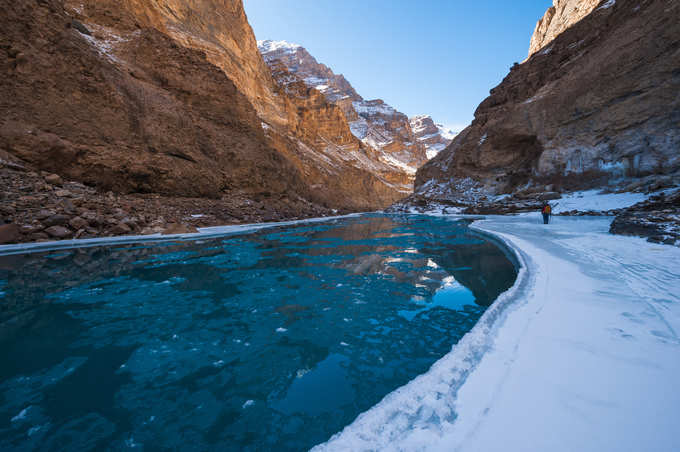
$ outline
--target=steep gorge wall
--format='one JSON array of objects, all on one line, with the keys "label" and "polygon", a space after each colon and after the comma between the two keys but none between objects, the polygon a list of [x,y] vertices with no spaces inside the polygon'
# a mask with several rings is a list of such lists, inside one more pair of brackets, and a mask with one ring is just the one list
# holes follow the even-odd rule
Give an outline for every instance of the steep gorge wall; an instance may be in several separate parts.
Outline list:
[{"label": "steep gorge wall", "polygon": [[[201,52],[180,46],[171,38],[153,28],[140,27],[134,16],[116,2],[87,2],[71,9],[60,0],[18,1],[0,0],[2,11],[0,61],[5,75],[0,81],[0,106],[3,113],[0,123],[0,149],[40,169],[58,173],[65,177],[118,192],[151,192],[173,195],[217,198],[233,193],[272,193],[287,197],[308,196],[309,192],[298,171],[279,153],[268,144],[255,109],[228,76],[208,61]],[[74,20],[74,16],[83,17],[89,5],[95,5],[89,31]]]},{"label": "steep gorge wall", "polygon": [[457,137],[450,146],[417,171],[416,190],[422,193],[448,193],[449,197],[456,198],[473,186],[487,193],[506,193],[528,184],[553,184],[564,189],[607,185],[613,181],[657,174],[674,173],[680,170],[680,31],[680,3],[672,0],[605,0],[587,16],[558,35],[549,46],[513,68],[503,81],[477,109],[473,123]]},{"label": "steep gorge wall", "polygon": [[[282,90],[261,57],[241,0],[192,0],[188,1],[166,0],[124,0],[122,10],[133,18],[137,26],[153,28],[169,36],[182,46],[199,50],[205,53],[208,60],[224,71],[254,107],[266,132],[267,142],[297,168],[307,186],[316,187],[312,192],[314,199],[330,207],[358,210],[373,209],[386,206],[412,191],[412,182],[405,191],[385,180],[371,167],[365,168],[354,158],[328,158],[328,149],[346,145],[342,139],[336,140],[348,127],[334,112],[331,105],[324,105],[323,99],[318,98],[302,103],[297,95],[292,96]],[[88,19],[97,22],[116,10],[117,0],[71,0],[75,10],[78,3]],[[341,180],[349,176],[364,183],[354,183]],[[310,152],[319,154],[310,159]]]},{"label": "steep gorge wall", "polygon": [[[125,193],[158,193],[171,196],[222,197],[296,203],[310,201],[333,209],[364,210],[384,207],[404,196],[404,189],[381,175],[382,168],[363,165],[372,158],[351,135],[342,114],[321,95],[302,103],[281,90],[261,56],[240,0],[29,0],[23,3],[0,0],[3,10],[0,57],[8,75],[1,82],[3,116],[0,120],[0,150],[36,168],[107,190]],[[344,141],[351,141],[357,156],[347,155]]]}]

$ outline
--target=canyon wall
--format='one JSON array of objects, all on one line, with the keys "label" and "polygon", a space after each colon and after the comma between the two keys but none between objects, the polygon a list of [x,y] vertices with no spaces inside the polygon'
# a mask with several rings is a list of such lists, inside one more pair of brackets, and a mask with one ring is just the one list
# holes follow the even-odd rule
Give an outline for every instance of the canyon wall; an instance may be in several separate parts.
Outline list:
[{"label": "canyon wall", "polygon": [[[343,107],[304,84],[285,89],[261,57],[241,0],[31,0],[23,2],[0,1],[4,12],[0,24],[0,60],[6,75],[0,82],[2,117],[0,121],[0,160],[11,159],[31,169],[45,171],[107,191],[232,200],[249,207],[254,202],[288,204],[286,212],[301,213],[309,204],[346,211],[371,210],[389,205],[411,192],[414,169],[400,167],[381,160],[381,154],[352,135]],[[335,83],[349,91],[350,85],[338,76]]]},{"label": "canyon wall", "polygon": [[455,138],[451,145],[419,170],[416,179],[416,191],[424,195],[463,199],[471,193],[488,194],[509,193],[525,187],[551,185],[555,189],[575,189],[623,183],[646,176],[678,173],[680,165],[680,3],[672,0],[607,0],[601,2],[591,13],[562,32],[546,47],[515,67],[478,107],[472,124]]},{"label": "canyon wall", "polygon": [[[238,190],[247,193],[273,193],[285,197],[310,196],[309,191],[298,170],[267,142],[257,112],[247,98],[224,72],[207,60],[202,52],[182,46],[155,28],[142,27],[131,13],[113,2],[87,2],[71,9],[60,0],[21,1],[1,0],[0,5],[3,9],[0,60],[5,75],[0,81],[0,107],[3,113],[0,123],[0,150],[38,169],[48,171],[107,190],[218,198]],[[95,5],[91,20],[86,15],[88,5]]]}]

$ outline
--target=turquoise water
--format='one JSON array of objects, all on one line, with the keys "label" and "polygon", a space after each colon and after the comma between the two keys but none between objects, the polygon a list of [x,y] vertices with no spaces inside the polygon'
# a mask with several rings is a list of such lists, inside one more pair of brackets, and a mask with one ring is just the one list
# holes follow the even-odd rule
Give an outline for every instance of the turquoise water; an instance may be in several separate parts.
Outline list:
[{"label": "turquoise water", "polygon": [[517,275],[513,261],[492,239],[468,229],[466,223],[431,217],[367,215],[358,217],[266,229],[255,233],[200,240],[95,247],[0,257],[0,450],[116,450],[134,448],[142,450],[303,450],[324,441],[392,391],[425,371],[468,331],[498,294],[512,285]]}]

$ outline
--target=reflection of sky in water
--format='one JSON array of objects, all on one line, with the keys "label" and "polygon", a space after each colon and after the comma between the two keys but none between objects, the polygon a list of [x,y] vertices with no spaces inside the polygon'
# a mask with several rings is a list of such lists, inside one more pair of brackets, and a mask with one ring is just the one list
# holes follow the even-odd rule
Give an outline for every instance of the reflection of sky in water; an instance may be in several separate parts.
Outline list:
[{"label": "reflection of sky in water", "polygon": [[410,321],[417,315],[430,310],[440,307],[452,310],[463,311],[466,306],[474,307],[475,303],[475,298],[471,291],[457,282],[453,276],[448,276],[442,279],[442,285],[434,294],[429,301],[418,295],[413,298],[413,303],[418,306],[423,306],[418,309],[412,310],[403,310],[397,311],[399,315]]},{"label": "reflection of sky in water", "polygon": [[371,216],[269,229],[254,233],[207,240],[104,247],[0,257],[0,450],[56,449],[89,450],[142,446],[148,449],[303,450],[327,438],[393,390],[425,371],[472,327],[490,301],[515,280],[515,269],[502,250],[487,238],[445,218]]}]

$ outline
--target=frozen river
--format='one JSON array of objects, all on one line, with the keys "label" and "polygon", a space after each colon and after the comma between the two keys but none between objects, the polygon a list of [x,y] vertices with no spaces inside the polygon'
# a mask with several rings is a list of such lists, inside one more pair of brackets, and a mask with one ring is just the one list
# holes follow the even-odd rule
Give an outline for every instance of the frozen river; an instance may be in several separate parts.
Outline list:
[{"label": "frozen river", "polygon": [[138,447],[149,450],[303,450],[328,439],[391,392],[425,372],[474,326],[497,296],[514,284],[517,274],[515,255],[492,236],[468,228],[466,221],[420,216],[366,215],[312,223],[300,223],[217,237],[56,249],[0,256],[0,450],[114,450]]}]

